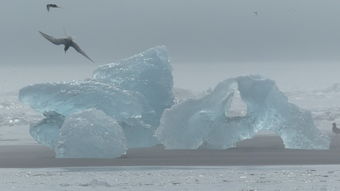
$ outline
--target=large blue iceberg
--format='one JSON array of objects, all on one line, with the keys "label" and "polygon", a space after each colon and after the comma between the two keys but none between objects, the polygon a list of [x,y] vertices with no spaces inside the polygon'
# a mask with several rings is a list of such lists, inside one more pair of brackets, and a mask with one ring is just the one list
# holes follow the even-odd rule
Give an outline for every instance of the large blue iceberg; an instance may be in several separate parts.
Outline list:
[{"label": "large blue iceberg", "polygon": [[286,148],[299,149],[329,149],[329,141],[328,137],[323,136],[319,130],[315,127],[310,112],[303,110],[288,102],[287,97],[280,91],[272,80],[266,79],[259,76],[245,76],[226,80],[218,84],[214,90],[201,98],[188,100],[173,106],[172,108],[165,111],[161,120],[161,124],[156,133],[159,139],[166,149],[197,149],[201,147],[216,149],[223,149],[234,147],[239,141],[253,137],[257,133],[262,130],[270,130],[281,136]]},{"label": "large blue iceberg", "polygon": [[[288,102],[286,96],[280,92],[273,81],[257,76],[247,76],[229,79],[219,83],[215,89],[198,98],[182,100],[176,104],[174,100],[172,71],[165,46],[159,46],[118,62],[100,66],[95,70],[91,79],[70,82],[38,84],[29,86],[20,90],[19,99],[36,110],[44,114],[45,118],[37,123],[31,124],[30,133],[36,141],[55,150],[57,157],[87,157],[106,158],[115,157],[125,152],[126,148],[147,147],[161,143],[168,149],[193,149],[202,148],[225,149],[235,146],[237,142],[251,137],[261,130],[270,130],[276,132],[283,140],[286,148],[305,149],[327,149],[329,145],[329,139],[323,136],[314,125],[310,113]],[[85,141],[84,137],[88,137],[89,145]]]},{"label": "large blue iceberg", "polygon": [[130,58],[125,59],[119,62],[100,66],[95,71],[92,79],[68,82],[37,84],[26,87],[20,90],[19,95],[19,99],[24,103],[29,105],[38,112],[44,113],[46,118],[39,122],[31,125],[30,132],[34,139],[40,143],[55,148],[60,138],[60,128],[64,122],[64,118],[76,113],[89,109],[95,109],[103,112],[114,119],[123,129],[127,142],[128,148],[141,147],[148,147],[159,143],[154,133],[160,122],[160,118],[164,110],[173,104],[174,97],[172,91],[173,84],[172,71],[167,54],[167,49],[163,46],[159,46],[145,51]]}]

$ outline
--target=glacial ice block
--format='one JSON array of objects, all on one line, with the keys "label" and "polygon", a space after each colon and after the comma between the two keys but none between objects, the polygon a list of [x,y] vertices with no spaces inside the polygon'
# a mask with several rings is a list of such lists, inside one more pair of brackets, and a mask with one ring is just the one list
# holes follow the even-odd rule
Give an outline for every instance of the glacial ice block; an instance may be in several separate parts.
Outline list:
[{"label": "glacial ice block", "polygon": [[149,106],[156,112],[152,114],[151,112],[149,116],[144,116],[144,121],[155,126],[159,126],[159,120],[164,110],[172,105],[174,101],[173,90],[172,92],[173,85],[172,70],[167,53],[167,50],[165,46],[159,46],[147,50],[141,53],[126,59],[124,59],[116,63],[114,63],[103,65],[96,69],[93,74],[93,79],[97,80],[104,83],[107,83],[124,90],[128,90],[141,93],[145,98]]},{"label": "glacial ice block", "polygon": [[129,120],[121,121],[119,121],[119,125],[123,128],[126,138],[128,142],[128,147],[131,148],[140,148],[153,146],[159,143],[158,139],[154,136],[155,130],[156,128],[148,124],[137,118],[130,118]]},{"label": "glacial ice block", "polygon": [[126,141],[124,133],[118,122],[101,111],[91,109],[70,115],[66,118],[60,130],[57,144],[55,148],[56,157],[59,158],[116,158],[126,153],[127,149]]},{"label": "glacial ice block", "polygon": [[[329,139],[320,132],[314,125],[310,112],[299,108],[293,104],[289,103],[287,98],[277,87],[274,81],[257,76],[243,76],[226,80],[218,84],[212,92],[201,98],[191,99],[178,104],[165,111],[162,117],[160,127],[156,130],[156,135],[162,144],[168,149],[196,149],[202,147],[218,149],[224,149],[234,147],[239,141],[253,137],[258,132],[262,130],[270,130],[280,135],[286,148],[299,149],[329,149]],[[242,115],[229,115],[234,110],[232,105],[235,99],[235,93],[238,93],[242,99],[240,103],[245,104]]]},{"label": "glacial ice block", "polygon": [[37,142],[41,144],[49,147],[53,150],[55,146],[58,141],[58,138],[60,129],[64,122],[65,118],[65,116],[53,111],[48,111],[50,112],[45,112],[42,114],[46,117],[44,119],[36,123],[30,125],[30,134]]},{"label": "glacial ice block", "polygon": [[[172,73],[165,46],[159,46],[113,64],[101,65],[93,74],[93,78],[87,80],[57,83],[48,83],[31,85],[20,90],[19,95],[19,99],[40,113],[53,111],[63,116],[67,117],[75,113],[83,111],[87,109],[94,108],[103,112],[117,121],[124,131],[130,148],[139,147],[147,147],[160,143],[154,136],[155,129],[159,126],[160,118],[165,108],[169,108],[173,103],[174,98],[172,89],[173,85]],[[39,135],[44,136],[46,134],[40,134],[39,128],[31,128],[36,140],[40,139]],[[38,127],[46,126],[44,128],[50,124],[43,121]],[[46,144],[54,144],[54,136],[50,135],[52,141]],[[54,130],[56,130],[55,125],[51,124]]]},{"label": "glacial ice block", "polygon": [[145,102],[143,96],[136,92],[122,90],[110,85],[92,80],[87,80],[85,81],[78,81],[58,83],[50,83],[31,85],[20,90],[19,95],[19,99],[24,103],[29,105],[34,109],[42,113],[48,111],[54,111],[65,116],[91,108],[95,108],[102,111],[108,115],[113,117],[118,120],[137,117],[142,115],[144,112],[148,112],[147,106],[145,106]]},{"label": "glacial ice block", "polygon": [[[156,127],[152,126],[143,120],[145,116],[150,117],[149,113],[154,114],[154,110],[146,103],[144,96],[137,92],[126,90],[122,90],[111,85],[91,80],[85,81],[77,81],[71,82],[38,84],[26,87],[20,90],[19,95],[19,99],[24,103],[28,104],[34,109],[40,112],[44,112],[53,111],[64,116],[68,116],[74,113],[93,108],[102,111],[109,116],[117,120],[122,126],[126,132],[129,147],[147,147],[159,143],[157,139],[153,136]],[[52,130],[56,130],[56,125],[45,121],[50,121],[54,119],[47,118],[35,128],[31,128],[30,132],[39,143],[42,138],[46,143],[47,141],[46,133],[39,133],[50,129],[48,134],[51,140],[48,144],[53,143],[55,135],[52,135]],[[45,129],[41,130],[42,126]],[[54,131],[53,132],[58,133],[58,131]]]}]

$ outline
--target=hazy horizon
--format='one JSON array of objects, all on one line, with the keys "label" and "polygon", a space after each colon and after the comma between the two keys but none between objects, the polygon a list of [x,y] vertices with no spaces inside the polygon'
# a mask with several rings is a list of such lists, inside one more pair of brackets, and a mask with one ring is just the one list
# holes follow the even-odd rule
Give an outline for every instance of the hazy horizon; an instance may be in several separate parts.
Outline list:
[{"label": "hazy horizon", "polygon": [[[32,83],[82,79],[90,76],[93,69],[98,65],[116,61],[157,45],[167,45],[174,72],[175,86],[200,91],[214,86],[223,79],[240,75],[259,74],[275,80],[282,91],[295,90],[305,90],[323,88],[340,81],[338,74],[340,70],[340,23],[336,20],[340,15],[340,1],[296,0],[278,1],[266,0],[227,0],[200,1],[188,0],[184,2],[179,0],[166,1],[148,0],[141,1],[123,0],[112,1],[108,0],[96,1],[86,0],[54,1],[63,8],[47,11],[45,5],[51,1],[41,0],[34,1],[14,0],[3,0],[0,9],[0,20],[2,27],[0,54],[0,72],[2,83],[0,87],[3,91],[11,91]],[[72,50],[65,55],[61,47],[54,46],[39,35],[38,30],[57,37],[72,35],[87,54],[96,61],[94,65]]]}]

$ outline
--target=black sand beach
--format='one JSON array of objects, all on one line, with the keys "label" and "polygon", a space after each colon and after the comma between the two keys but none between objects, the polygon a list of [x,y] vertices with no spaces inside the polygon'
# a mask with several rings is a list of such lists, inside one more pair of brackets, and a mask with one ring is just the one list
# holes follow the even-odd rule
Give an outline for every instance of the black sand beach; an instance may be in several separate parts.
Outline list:
[{"label": "black sand beach", "polygon": [[279,139],[274,137],[257,137],[254,139],[245,141],[240,143],[237,148],[222,150],[165,150],[161,147],[157,147],[138,149],[129,149],[126,157],[114,159],[58,159],[54,158],[54,152],[45,146],[35,145],[0,146],[0,168],[39,168],[62,167],[104,166],[221,166],[254,165],[291,165],[336,164],[340,164],[340,150],[303,150],[283,149]]}]

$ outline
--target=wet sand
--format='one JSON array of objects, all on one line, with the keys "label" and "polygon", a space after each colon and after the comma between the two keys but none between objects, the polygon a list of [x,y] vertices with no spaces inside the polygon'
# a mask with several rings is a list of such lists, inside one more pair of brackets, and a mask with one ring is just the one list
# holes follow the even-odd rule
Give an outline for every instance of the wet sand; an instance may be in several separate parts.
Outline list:
[{"label": "wet sand", "polygon": [[237,148],[225,150],[164,150],[159,147],[140,149],[129,149],[126,158],[110,159],[56,159],[52,150],[39,145],[23,146],[0,146],[0,168],[37,168],[60,167],[73,167],[96,166],[220,166],[253,165],[301,165],[324,164],[340,164],[340,151],[332,150],[297,150],[266,148]]},{"label": "wet sand", "polygon": [[[0,146],[0,168],[39,168],[62,167],[76,167],[99,166],[216,166],[259,165],[297,165],[330,164],[340,164],[340,150],[333,149],[331,150],[302,150],[284,149],[282,140],[277,136],[257,136],[251,139],[245,140],[237,144],[237,148],[222,150],[206,150],[202,149],[196,150],[164,150],[161,146],[157,146],[149,148],[129,149],[125,157],[114,159],[59,159],[55,158],[53,150],[40,145],[6,145]],[[340,148],[340,138],[335,139],[339,141],[335,146]]]}]

